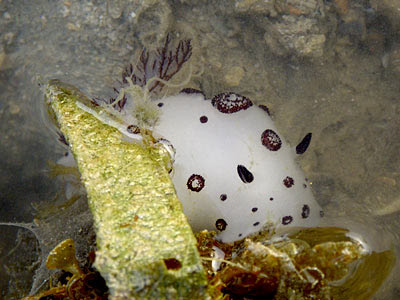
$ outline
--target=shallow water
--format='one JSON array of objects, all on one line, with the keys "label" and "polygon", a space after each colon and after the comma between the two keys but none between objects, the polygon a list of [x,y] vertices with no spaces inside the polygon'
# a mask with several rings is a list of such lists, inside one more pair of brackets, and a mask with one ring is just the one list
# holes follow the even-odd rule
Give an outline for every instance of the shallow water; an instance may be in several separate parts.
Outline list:
[{"label": "shallow water", "polygon": [[[245,5],[247,1],[236,1],[236,6],[230,1],[216,1],[196,6],[197,1],[147,1],[147,8],[143,8],[140,1],[83,1],[67,1],[59,2],[37,1],[30,3],[0,1],[0,167],[0,222],[31,222],[37,212],[35,208],[41,204],[59,201],[63,182],[50,176],[48,161],[55,161],[64,154],[65,150],[47,121],[43,121],[43,94],[39,85],[55,77],[75,85],[91,96],[109,96],[122,70],[143,47],[153,47],[163,40],[166,32],[175,30],[183,36],[192,38],[194,50],[192,62],[203,75],[194,77],[188,86],[203,90],[208,97],[223,91],[233,91],[247,96],[255,102],[268,106],[278,127],[292,145],[296,145],[307,132],[313,132],[312,145],[301,158],[300,163],[308,177],[312,179],[315,196],[325,211],[327,219],[343,224],[353,222],[376,241],[372,231],[399,253],[400,168],[400,116],[400,86],[396,60],[387,59],[394,55],[398,38],[392,19],[385,16],[384,11],[359,1],[345,13],[333,5],[336,1],[324,1],[324,7],[311,7],[309,12],[298,1],[293,1],[303,13],[290,10]],[[0,256],[2,261],[15,257],[21,259],[19,266],[11,270],[6,263],[0,267],[0,289],[5,299],[12,299],[12,293],[24,294],[31,287],[28,279],[23,286],[21,278],[16,287],[12,282],[13,276],[27,278],[33,274],[35,255],[28,255],[36,247],[31,238],[18,236],[15,228],[0,226]],[[300,20],[303,27],[310,20],[317,20],[310,30],[317,37],[324,34],[325,41],[305,56],[300,45],[289,50],[283,45],[274,46],[273,41],[281,41],[276,36],[283,14],[295,19],[285,24],[287,30],[293,30],[289,25]],[[399,269],[397,265],[390,278],[375,299],[396,299],[400,296]]]}]

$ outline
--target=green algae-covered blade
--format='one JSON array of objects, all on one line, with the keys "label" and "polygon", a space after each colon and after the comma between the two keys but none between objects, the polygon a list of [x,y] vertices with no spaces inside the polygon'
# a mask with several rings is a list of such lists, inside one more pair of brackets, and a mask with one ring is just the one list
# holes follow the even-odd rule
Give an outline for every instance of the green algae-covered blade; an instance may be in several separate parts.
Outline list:
[{"label": "green algae-covered blade", "polygon": [[122,134],[116,129],[101,122],[96,118],[78,107],[76,102],[85,103],[91,102],[74,87],[53,80],[46,88],[46,96],[50,111],[69,144],[76,160],[81,174],[81,179],[87,191],[90,208],[93,214],[97,237],[97,248],[95,265],[105,279],[110,290],[112,299],[208,299],[206,291],[207,281],[196,246],[196,241],[184,214],[165,166],[165,159],[159,151],[155,151],[153,147],[137,143],[130,143],[122,139]]}]

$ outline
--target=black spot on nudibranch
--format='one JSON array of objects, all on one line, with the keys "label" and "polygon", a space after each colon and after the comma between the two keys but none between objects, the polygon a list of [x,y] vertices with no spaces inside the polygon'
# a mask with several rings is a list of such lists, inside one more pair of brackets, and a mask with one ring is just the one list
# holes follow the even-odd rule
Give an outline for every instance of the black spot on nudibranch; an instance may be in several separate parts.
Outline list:
[{"label": "black spot on nudibranch", "polygon": [[259,208],[255,207],[251,209],[253,210],[252,211],[253,213],[257,211],[258,209]]},{"label": "black spot on nudibranch", "polygon": [[192,174],[189,178],[187,182],[187,186],[190,190],[195,192],[199,192],[204,188],[205,184],[205,179],[200,175],[196,174]]},{"label": "black spot on nudibranch", "polygon": [[282,142],[280,138],[277,133],[270,129],[266,129],[262,134],[261,137],[261,141],[264,146],[271,151],[277,151],[281,148]]},{"label": "black spot on nudibranch", "polygon": [[294,179],[291,177],[287,176],[283,181],[283,184],[288,188],[292,187],[294,184]]},{"label": "black spot on nudibranch", "polygon": [[139,134],[140,132],[140,128],[138,126],[134,125],[129,125],[127,128],[127,132],[133,134]]},{"label": "black spot on nudibranch", "polygon": [[269,200],[272,201],[275,199],[272,197],[270,197]]},{"label": "black spot on nudibranch", "polygon": [[227,199],[227,195],[225,194],[221,194],[220,196],[220,200],[223,201],[225,201]]},{"label": "black spot on nudibranch", "polygon": [[296,152],[297,154],[301,154],[305,153],[305,152],[309,146],[311,141],[312,135],[312,133],[308,133],[296,147]]},{"label": "black spot on nudibranch", "polygon": [[246,97],[230,92],[228,93],[222,93],[215,96],[213,98],[211,102],[213,106],[217,108],[217,110],[223,113],[229,114],[237,112],[241,110],[245,110],[253,105],[251,101],[251,100]]},{"label": "black spot on nudibranch", "polygon": [[305,206],[304,204],[302,208],[302,212],[301,214],[302,218],[308,218],[310,213],[310,208],[306,203]]},{"label": "black spot on nudibranch", "polygon": [[283,225],[287,225],[291,223],[293,221],[293,217],[291,216],[284,216],[282,219],[282,223]]},{"label": "black spot on nudibranch", "polygon": [[216,222],[216,228],[220,231],[224,231],[226,229],[227,225],[226,221],[223,219],[218,219]]},{"label": "black spot on nudibranch", "polygon": [[253,175],[246,167],[242,165],[238,165],[237,167],[237,171],[240,178],[244,183],[250,183],[254,180],[254,176]]},{"label": "black spot on nudibranch", "polygon": [[208,117],[203,115],[203,116],[200,117],[200,122],[202,123],[206,123],[208,121]]},{"label": "black spot on nudibranch", "polygon": [[258,105],[258,107],[265,111],[270,117],[270,112],[267,106],[265,105]]},{"label": "black spot on nudibranch", "polygon": [[205,98],[205,94],[200,90],[192,88],[185,88],[181,90],[180,93],[191,94],[202,94]]},{"label": "black spot on nudibranch", "polygon": [[260,223],[261,222],[256,222],[252,225],[254,226],[258,226]]},{"label": "black spot on nudibranch", "polygon": [[157,105],[159,107],[161,107],[165,104],[163,102],[159,102]]}]

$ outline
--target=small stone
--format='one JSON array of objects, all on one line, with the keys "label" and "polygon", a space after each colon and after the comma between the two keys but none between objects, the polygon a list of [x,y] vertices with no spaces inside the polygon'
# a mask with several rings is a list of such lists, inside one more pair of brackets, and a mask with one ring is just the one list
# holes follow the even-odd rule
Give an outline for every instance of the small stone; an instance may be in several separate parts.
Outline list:
[{"label": "small stone", "polygon": [[341,15],[346,15],[349,9],[348,0],[334,0],[337,12]]},{"label": "small stone", "polygon": [[76,25],[72,23],[67,23],[67,25],[66,25],[68,30],[71,31],[78,31],[80,29],[79,25]]},{"label": "small stone", "polygon": [[230,86],[238,86],[240,83],[244,75],[244,69],[239,66],[234,66],[229,70],[225,76],[225,82]]},{"label": "small stone", "polygon": [[317,58],[322,57],[326,39],[324,32],[318,24],[318,20],[301,15],[283,15],[282,17],[266,25],[264,37],[266,44],[273,53],[280,56],[294,55],[301,57]]},{"label": "small stone", "polygon": [[3,15],[4,19],[9,20],[11,20],[11,15],[7,12],[6,11]]},{"label": "small stone", "polygon": [[8,32],[4,34],[4,41],[5,41],[7,45],[9,45],[14,41],[15,33],[11,32]]},{"label": "small stone", "polygon": [[12,103],[11,105],[10,103],[9,110],[12,115],[14,115],[18,114],[21,110],[19,106],[15,104]]}]

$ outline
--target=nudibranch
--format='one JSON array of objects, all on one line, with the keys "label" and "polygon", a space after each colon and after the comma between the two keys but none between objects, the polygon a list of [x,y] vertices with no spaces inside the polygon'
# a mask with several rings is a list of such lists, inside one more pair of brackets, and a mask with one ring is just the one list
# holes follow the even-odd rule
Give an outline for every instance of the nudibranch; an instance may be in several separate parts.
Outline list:
[{"label": "nudibranch", "polygon": [[[104,106],[112,116],[105,121],[116,127],[127,136],[140,140],[144,128],[148,131],[168,148],[174,161],[171,175],[178,197],[182,203],[184,212],[194,231],[214,230],[219,233],[217,238],[224,242],[230,242],[241,239],[270,225],[279,232],[279,228],[292,227],[310,227],[318,225],[323,213],[313,196],[309,182],[295,161],[295,156],[304,153],[311,141],[311,134],[307,134],[295,149],[288,144],[276,128],[265,105],[257,106],[247,97],[231,92],[221,93],[208,100],[201,91],[189,88],[183,89],[178,95],[161,98],[154,97],[153,91],[169,85],[168,81],[191,56],[191,46],[189,40],[181,41],[175,51],[170,51],[170,37],[168,36],[165,45],[152,56],[147,52],[143,52],[136,67],[131,66],[122,73],[122,88],[116,90],[119,96],[106,100],[94,99],[94,104]],[[85,106],[84,108],[95,114],[95,111]]]},{"label": "nudibranch", "polygon": [[[172,177],[177,193],[189,222],[195,231],[205,229],[218,231],[220,239],[225,242],[235,241],[261,229],[267,223],[282,226],[316,226],[321,218],[321,209],[315,201],[307,180],[295,161],[295,152],[281,136],[265,110],[253,104],[249,98],[233,93],[221,93],[208,100],[202,94],[192,90],[184,90],[180,94],[156,101],[161,112],[160,118],[153,130],[169,141],[176,151]],[[306,135],[298,148],[301,153],[311,136]]]}]

